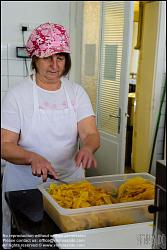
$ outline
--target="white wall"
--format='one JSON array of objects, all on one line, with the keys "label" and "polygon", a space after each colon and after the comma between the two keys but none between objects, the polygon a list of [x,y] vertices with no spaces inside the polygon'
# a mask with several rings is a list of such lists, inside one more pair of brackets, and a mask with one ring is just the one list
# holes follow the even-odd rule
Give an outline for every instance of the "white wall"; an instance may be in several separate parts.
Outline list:
[{"label": "white wall", "polygon": [[[10,87],[16,84],[26,76],[26,71],[24,59],[18,58],[16,56],[16,46],[23,46],[23,42],[21,28],[21,24],[28,24],[32,27],[36,27],[42,23],[49,22],[59,23],[69,30],[70,30],[70,1],[2,1],[1,4],[1,97],[1,101],[6,93]],[[31,30],[25,32],[25,41],[31,32]],[[28,68],[30,65],[30,60],[28,60]]]},{"label": "white wall", "polygon": [[21,23],[37,24],[37,25],[48,21],[62,24],[64,26],[69,30],[69,7],[70,1],[1,1],[1,33],[2,39],[1,41],[3,44],[8,43],[18,43],[22,42],[22,38],[21,33],[19,29]]}]

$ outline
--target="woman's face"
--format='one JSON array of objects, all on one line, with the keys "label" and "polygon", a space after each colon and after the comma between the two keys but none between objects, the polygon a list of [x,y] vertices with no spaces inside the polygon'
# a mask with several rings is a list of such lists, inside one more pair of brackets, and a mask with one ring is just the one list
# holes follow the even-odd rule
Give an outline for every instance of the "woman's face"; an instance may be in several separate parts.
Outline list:
[{"label": "woman's face", "polygon": [[65,56],[60,54],[56,54],[51,56],[43,58],[39,58],[36,60],[36,64],[37,72],[40,76],[46,80],[50,81],[50,82],[58,80],[63,74],[65,67]]}]

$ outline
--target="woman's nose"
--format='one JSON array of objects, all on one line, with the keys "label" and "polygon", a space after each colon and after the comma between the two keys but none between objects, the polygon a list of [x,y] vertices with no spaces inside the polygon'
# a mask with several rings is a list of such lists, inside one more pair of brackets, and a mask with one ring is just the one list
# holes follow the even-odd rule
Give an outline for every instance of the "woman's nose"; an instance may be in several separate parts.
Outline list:
[{"label": "woman's nose", "polygon": [[56,56],[52,56],[51,59],[51,63],[52,67],[57,67],[58,63],[57,58]]}]

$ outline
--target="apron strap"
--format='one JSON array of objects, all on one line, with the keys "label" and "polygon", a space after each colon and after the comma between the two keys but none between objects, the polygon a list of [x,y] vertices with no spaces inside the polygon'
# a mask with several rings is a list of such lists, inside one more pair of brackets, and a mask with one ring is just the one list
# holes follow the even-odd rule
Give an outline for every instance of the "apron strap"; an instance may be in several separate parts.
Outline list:
[{"label": "apron strap", "polygon": [[62,85],[64,89],[67,101],[67,104],[69,109],[73,109],[73,108],[69,95],[67,91],[67,88],[66,88],[64,83],[62,81]]},{"label": "apron strap", "polygon": [[36,83],[33,79],[33,94],[34,108],[34,112],[36,112],[39,108],[38,95],[36,85]]}]

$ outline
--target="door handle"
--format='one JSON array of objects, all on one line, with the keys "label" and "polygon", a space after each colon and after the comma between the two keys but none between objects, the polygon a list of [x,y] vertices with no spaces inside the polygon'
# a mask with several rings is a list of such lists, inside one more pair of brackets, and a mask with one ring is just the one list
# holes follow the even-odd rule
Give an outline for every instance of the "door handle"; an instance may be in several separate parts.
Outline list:
[{"label": "door handle", "polygon": [[117,115],[113,115],[109,114],[109,117],[118,118],[119,118],[121,117]]},{"label": "door handle", "polygon": [[125,113],[126,118],[127,117],[129,117],[131,116],[127,113]]}]

